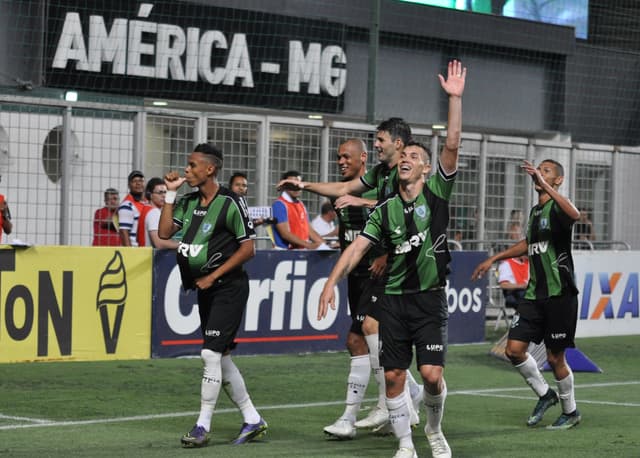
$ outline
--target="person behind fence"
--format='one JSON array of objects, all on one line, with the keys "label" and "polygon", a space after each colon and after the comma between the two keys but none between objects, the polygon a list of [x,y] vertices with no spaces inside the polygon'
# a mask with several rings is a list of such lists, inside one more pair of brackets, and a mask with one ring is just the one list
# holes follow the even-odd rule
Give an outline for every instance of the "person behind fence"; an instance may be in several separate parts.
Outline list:
[{"label": "person behind fence", "polygon": [[[214,145],[204,143],[196,146],[188,158],[183,178],[175,171],[165,174],[166,193],[157,234],[167,240],[181,228],[183,236],[177,251],[177,260],[184,289],[196,289],[203,344],[201,355],[204,367],[201,383],[201,399],[200,414],[193,428],[181,438],[182,445],[187,448],[204,446],[208,443],[213,413],[222,387],[242,413],[243,423],[233,443],[238,445],[255,440],[266,434],[268,426],[254,406],[240,371],[231,359],[230,352],[235,345],[234,340],[242,320],[249,293],[248,275],[242,266],[255,255],[255,235],[245,202],[232,192],[218,183],[217,176],[223,165],[223,152]],[[185,196],[175,205],[177,190],[184,182],[198,190]]]},{"label": "person behind fence", "polygon": [[322,237],[337,237],[339,229],[335,222],[337,215],[332,203],[329,201],[322,202],[320,213],[311,221],[311,225],[318,234]]},{"label": "person behind fence", "polygon": [[592,241],[596,240],[595,232],[593,224],[590,218],[591,210],[590,208],[585,208],[580,211],[580,218],[574,227],[574,240],[583,240]]},{"label": "person behind fence", "polygon": [[[229,185],[229,189],[237,194],[244,199],[246,204],[246,200],[248,192],[248,179],[246,174],[242,172],[234,172],[231,176],[228,183]],[[253,218],[252,220],[254,228],[261,225],[266,223],[265,218],[260,217],[258,218]],[[266,220],[270,220],[268,217]]]},{"label": "person behind fence", "polygon": [[120,237],[122,246],[147,246],[146,235],[144,220],[147,213],[153,208],[149,204],[144,195],[145,187],[145,180],[144,175],[141,171],[135,170],[128,175],[128,184],[129,192],[120,205],[117,212]]},{"label": "person behind fence", "polygon": [[527,256],[518,256],[520,257],[509,258],[500,262],[498,268],[498,283],[503,293],[506,306],[517,309],[517,306],[524,297],[529,278],[529,262]]},{"label": "person behind fence", "polygon": [[[310,225],[307,209],[300,198],[301,190],[295,185],[286,185],[282,190],[281,196],[272,204],[272,214],[276,221],[273,227],[274,244],[276,248],[285,249],[315,249],[326,246],[322,238]],[[299,183],[302,179],[299,171],[291,170],[282,174],[281,180],[292,180]]]},{"label": "person behind fence", "polygon": [[163,179],[158,177],[153,177],[147,183],[145,190],[145,197],[150,203],[152,207],[148,212],[144,220],[148,244],[150,246],[157,249],[176,249],[179,245],[178,241],[173,239],[167,240],[163,239],[158,236],[158,227],[161,210],[164,205],[167,191],[166,185]]},{"label": "person behind fence", "polygon": [[11,214],[6,200],[4,195],[0,193],[0,226],[3,233],[8,235],[12,232],[13,226],[11,219]]},{"label": "person behind fence", "polygon": [[522,211],[518,209],[512,209],[510,213],[509,220],[507,224],[506,233],[506,238],[509,240],[513,240],[518,241],[524,238],[523,224],[522,217]]},{"label": "person behind fence", "polygon": [[401,152],[398,168],[399,190],[376,207],[369,217],[362,232],[343,253],[331,273],[321,293],[318,308],[318,319],[325,317],[329,307],[335,309],[335,287],[338,281],[352,271],[372,245],[381,244],[387,250],[388,262],[384,292],[379,299],[380,333],[380,362],[385,371],[386,401],[391,427],[400,444],[394,458],[417,458],[410,425],[410,412],[404,392],[406,373],[411,363],[415,344],[417,365],[424,382],[424,402],[427,409],[425,432],[434,458],[451,457],[451,450],[441,428],[447,389],[443,375],[447,345],[448,305],[444,287],[451,257],[447,245],[447,227],[449,220],[449,202],[456,177],[462,118],[462,99],[467,71],[458,60],[448,64],[447,80],[439,74],[440,84],[449,96],[449,108],[447,137],[438,162],[438,172],[427,179],[431,168],[431,154],[425,145],[410,140]]},{"label": "person behind fence", "polygon": [[[571,251],[572,229],[581,214],[570,200],[557,192],[564,179],[564,166],[552,159],[545,159],[536,167],[528,161],[524,161],[523,169],[532,179],[534,187],[538,194],[538,203],[530,212],[526,239],[520,241],[505,250],[497,253],[478,265],[471,276],[474,280],[485,274],[495,261],[529,254],[530,275],[524,299],[519,305],[510,327],[505,354],[539,399],[527,421],[527,426],[534,426],[540,423],[549,408],[560,402],[562,413],[547,429],[570,429],[582,420],[576,405],[573,374],[566,360],[565,349],[573,347],[577,321],[578,293],[574,277],[574,265]],[[539,343],[544,340],[547,353],[547,360],[554,374],[558,392],[550,388],[539,369],[535,359],[527,351],[530,342]]]},{"label": "person behind fence", "polygon": [[93,225],[93,230],[94,234],[93,239],[92,246],[121,246],[121,237],[114,221],[117,216],[117,210],[120,202],[118,189],[112,188],[107,188],[104,192],[103,198],[105,206],[96,210],[94,214]]}]

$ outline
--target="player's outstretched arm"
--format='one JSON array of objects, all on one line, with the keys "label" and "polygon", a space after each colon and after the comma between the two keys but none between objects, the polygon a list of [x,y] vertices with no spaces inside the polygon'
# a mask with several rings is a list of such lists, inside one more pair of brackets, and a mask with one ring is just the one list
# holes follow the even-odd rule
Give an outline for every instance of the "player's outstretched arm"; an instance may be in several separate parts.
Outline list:
[{"label": "player's outstretched arm", "polygon": [[467,70],[460,61],[453,60],[448,63],[448,70],[446,80],[442,75],[438,75],[441,86],[449,96],[448,120],[446,141],[440,156],[440,162],[446,174],[455,172],[457,170],[458,152],[460,143],[462,119],[462,97],[464,90]]},{"label": "player's outstretched arm", "polygon": [[478,265],[473,272],[471,278],[472,280],[476,280],[482,277],[491,267],[494,262],[505,259],[521,256],[527,254],[528,249],[527,241],[523,239],[510,247],[493,255]]},{"label": "player's outstretched arm", "polygon": [[331,198],[337,198],[346,194],[359,194],[365,191],[366,187],[362,183],[359,178],[345,182],[307,182],[290,179],[288,178],[279,182],[277,186],[278,190],[286,189],[287,186],[291,186],[297,190],[304,190],[323,196]]},{"label": "player's outstretched arm", "polygon": [[369,249],[371,245],[370,241],[364,237],[358,236],[354,242],[352,242],[342,254],[333,269],[324,287],[319,300],[317,318],[319,321],[326,316],[329,306],[334,310],[336,309],[334,288],[341,279],[346,277],[358,264],[362,258]]}]

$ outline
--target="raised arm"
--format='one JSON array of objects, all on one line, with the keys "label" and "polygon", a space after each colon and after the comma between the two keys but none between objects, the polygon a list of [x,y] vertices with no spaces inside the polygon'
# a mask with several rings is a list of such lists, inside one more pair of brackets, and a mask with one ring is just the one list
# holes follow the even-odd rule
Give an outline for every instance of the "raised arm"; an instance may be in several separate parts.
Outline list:
[{"label": "raised arm", "polygon": [[162,208],[158,226],[158,237],[167,240],[180,229],[173,223],[173,213],[177,190],[184,182],[185,178],[180,176],[177,172],[172,171],[166,174],[164,178],[165,184],[167,187],[167,193],[165,199],[165,203]]},{"label": "raised arm", "polygon": [[565,214],[574,221],[577,221],[580,217],[580,212],[574,204],[569,199],[558,192],[558,190],[545,181],[537,168],[530,162],[525,160],[523,163],[522,168],[532,177],[533,181],[543,189],[558,205]]},{"label": "raised arm", "polygon": [[337,198],[346,194],[359,194],[363,192],[367,189],[358,177],[352,180],[344,182],[307,182],[290,179],[281,180],[277,185],[277,189],[280,190],[286,185],[292,185],[299,189],[307,191],[323,196],[331,198]]},{"label": "raised arm", "polygon": [[463,67],[461,62],[454,60],[449,62],[448,67],[448,72],[446,81],[442,75],[438,75],[442,87],[449,96],[447,135],[445,143],[440,156],[440,161],[445,173],[450,174],[457,170],[458,153],[460,142],[462,119],[462,97],[464,90],[467,70]]}]

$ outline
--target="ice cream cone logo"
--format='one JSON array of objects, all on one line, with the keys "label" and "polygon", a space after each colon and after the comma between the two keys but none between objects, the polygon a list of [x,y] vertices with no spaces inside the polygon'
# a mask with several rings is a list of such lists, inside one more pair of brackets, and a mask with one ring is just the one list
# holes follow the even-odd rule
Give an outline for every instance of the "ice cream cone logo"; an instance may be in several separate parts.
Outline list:
[{"label": "ice cream cone logo", "polygon": [[[100,314],[102,328],[106,351],[109,355],[115,353],[122,321],[127,294],[128,291],[126,277],[126,271],[122,256],[119,251],[115,251],[113,256],[106,266],[100,277],[99,286],[96,301],[97,309]],[[113,324],[110,324],[110,310],[113,317]]]}]

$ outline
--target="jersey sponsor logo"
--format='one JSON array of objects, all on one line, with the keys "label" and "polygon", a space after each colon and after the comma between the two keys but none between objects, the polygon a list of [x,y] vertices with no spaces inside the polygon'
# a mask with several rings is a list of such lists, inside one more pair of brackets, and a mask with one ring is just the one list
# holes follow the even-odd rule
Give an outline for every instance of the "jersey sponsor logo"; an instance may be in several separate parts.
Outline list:
[{"label": "jersey sponsor logo", "polygon": [[564,333],[551,333],[551,339],[556,340],[561,340],[566,338],[568,334]]},{"label": "jersey sponsor logo", "polygon": [[218,337],[221,335],[221,331],[220,330],[216,330],[208,329],[206,330],[205,331],[205,335],[209,337]]},{"label": "jersey sponsor logo", "polygon": [[444,345],[440,344],[428,344],[424,347],[427,351],[438,352],[443,352],[444,350]]},{"label": "jersey sponsor logo", "polygon": [[[640,296],[639,273],[635,272],[628,273],[626,278],[623,272],[586,272],[582,292],[582,301],[579,316],[580,320],[597,320],[603,317],[607,319],[624,319],[628,313],[633,318],[638,318],[640,314]],[[599,298],[595,292],[594,282],[599,285],[601,295]],[[593,310],[589,310],[592,303],[596,304]],[[615,298],[613,293],[618,293]]]},{"label": "jersey sponsor logo", "polygon": [[207,210],[199,209],[194,209],[193,212],[194,215],[197,216],[204,216],[207,214]]},{"label": "jersey sponsor logo", "polygon": [[360,231],[351,229],[350,230],[346,230],[344,233],[344,240],[347,242],[353,242],[360,233]]},{"label": "jersey sponsor logo", "polygon": [[193,257],[197,257],[204,247],[204,245],[200,244],[190,244],[181,242],[177,250],[179,254],[186,258]]},{"label": "jersey sponsor logo", "polygon": [[410,252],[414,248],[421,246],[426,238],[427,232],[426,230],[413,235],[407,240],[403,242],[395,247],[395,254],[402,254]]},{"label": "jersey sponsor logo", "polygon": [[549,241],[539,241],[541,242],[536,242],[529,245],[528,248],[528,252],[529,256],[537,255],[546,253],[548,249],[549,245]]}]

